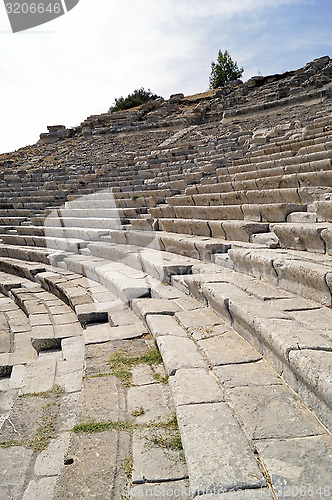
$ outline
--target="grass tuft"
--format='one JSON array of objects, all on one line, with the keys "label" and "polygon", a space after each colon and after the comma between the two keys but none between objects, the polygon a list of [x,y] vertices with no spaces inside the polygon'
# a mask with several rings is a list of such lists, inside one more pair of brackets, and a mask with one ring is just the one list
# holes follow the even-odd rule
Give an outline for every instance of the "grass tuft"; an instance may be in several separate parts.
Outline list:
[{"label": "grass tuft", "polygon": [[130,479],[132,475],[133,469],[133,457],[132,455],[128,455],[122,460],[121,465],[121,466],[124,471],[127,478]]},{"label": "grass tuft", "polygon": [[138,408],[131,413],[133,417],[137,417],[145,414],[145,411],[143,407],[141,406],[142,407]]},{"label": "grass tuft", "polygon": [[92,433],[108,431],[117,430],[132,431],[134,427],[133,423],[127,420],[123,421],[110,421],[100,422],[92,421],[75,425],[71,431],[78,434],[85,433]]},{"label": "grass tuft", "polygon": [[156,380],[156,382],[161,383],[167,386],[168,382],[169,377],[167,373],[165,376],[163,376],[158,373],[154,373],[153,376],[154,380]]},{"label": "grass tuft", "polygon": [[153,365],[162,363],[162,358],[158,349],[156,345],[152,348],[148,349],[145,353],[137,355],[128,354],[121,351],[115,353],[111,355],[109,359],[109,363],[111,370],[111,374],[119,378],[122,382],[125,387],[131,385],[132,379],[132,373],[131,371],[133,367],[142,364],[147,364],[151,366]]},{"label": "grass tuft", "polygon": [[54,396],[58,396],[64,393],[65,392],[63,388],[62,388],[58,385],[55,386],[55,387],[48,391],[36,393],[27,393],[23,394],[20,396],[21,398],[30,397],[34,397],[49,398]]}]

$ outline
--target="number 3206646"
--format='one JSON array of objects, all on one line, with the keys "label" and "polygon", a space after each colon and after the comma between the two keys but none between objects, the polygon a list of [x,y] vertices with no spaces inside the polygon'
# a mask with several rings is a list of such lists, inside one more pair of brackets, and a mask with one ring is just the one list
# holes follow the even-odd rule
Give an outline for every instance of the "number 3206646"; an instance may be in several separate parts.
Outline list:
[{"label": "number 3206646", "polygon": [[41,14],[46,13],[53,14],[51,13],[57,14],[61,13],[61,3],[43,3],[32,3],[31,4],[25,3],[5,3],[6,9],[8,14]]}]

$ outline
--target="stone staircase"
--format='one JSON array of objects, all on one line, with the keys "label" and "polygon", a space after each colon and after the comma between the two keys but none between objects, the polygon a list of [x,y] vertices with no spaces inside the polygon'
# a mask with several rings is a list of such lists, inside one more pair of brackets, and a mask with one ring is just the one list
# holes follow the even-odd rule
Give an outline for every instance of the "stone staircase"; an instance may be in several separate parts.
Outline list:
[{"label": "stone staircase", "polygon": [[[7,185],[0,201],[0,319],[1,323],[0,380],[0,440],[9,447],[0,448],[1,463],[7,463],[0,498],[30,499],[102,498],[106,490],[110,498],[212,498],[223,500],[266,497],[283,500],[290,496],[320,499],[331,495],[332,365],[332,207],[332,121],[330,96],[326,86],[317,103],[317,91],[303,89],[272,107],[278,80],[255,85],[250,106],[227,110],[219,117],[217,93],[199,123],[188,122],[191,111],[171,111],[168,122],[187,119],[180,132],[161,121],[156,129],[122,122],[116,136],[114,121],[105,136],[108,120],[89,117],[82,136],[37,147],[42,160],[48,151],[51,162],[64,161],[50,171],[32,161],[8,171],[8,159],[0,178]],[[20,405],[28,397],[30,409],[41,419],[36,401],[45,392],[57,403],[57,425],[44,450],[30,451],[26,440],[36,429],[31,421],[23,433],[24,416]],[[111,353],[154,346],[155,341],[164,365],[138,366],[128,387],[110,372],[107,361]],[[175,411],[186,463],[178,454],[168,455],[148,439],[172,416]],[[111,414],[113,424],[129,426],[85,435],[70,433],[76,423],[107,423]],[[331,67],[329,60],[315,62],[318,73]],[[308,64],[303,72],[287,75],[289,84],[307,72]],[[20,481],[12,482],[20,461]],[[266,111],[283,105],[283,114]],[[131,464],[126,478],[122,461]],[[285,108],[291,119],[285,123]],[[168,377],[168,386],[159,381]]]}]

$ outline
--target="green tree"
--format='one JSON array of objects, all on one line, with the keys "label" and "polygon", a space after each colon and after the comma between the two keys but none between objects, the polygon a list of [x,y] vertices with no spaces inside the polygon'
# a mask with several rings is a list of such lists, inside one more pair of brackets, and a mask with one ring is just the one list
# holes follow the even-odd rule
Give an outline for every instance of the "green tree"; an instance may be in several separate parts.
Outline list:
[{"label": "green tree", "polygon": [[110,112],[120,111],[132,108],[140,105],[150,100],[156,100],[162,97],[152,93],[150,89],[146,91],[143,87],[134,91],[134,92],[130,94],[125,98],[122,96],[118,98],[115,98],[115,102],[113,106],[110,107]]},{"label": "green tree", "polygon": [[216,89],[221,87],[233,80],[235,80],[241,77],[244,71],[244,68],[238,68],[237,62],[233,61],[227,50],[223,52],[219,50],[216,64],[213,61],[211,64],[211,74],[209,79],[210,85],[210,89]]}]

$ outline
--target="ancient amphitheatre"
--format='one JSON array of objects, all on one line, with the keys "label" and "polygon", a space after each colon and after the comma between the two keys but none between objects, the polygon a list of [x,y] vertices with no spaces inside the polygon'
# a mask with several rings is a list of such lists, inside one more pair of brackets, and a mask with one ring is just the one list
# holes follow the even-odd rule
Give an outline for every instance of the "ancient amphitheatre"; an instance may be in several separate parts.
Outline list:
[{"label": "ancient amphitheatre", "polygon": [[89,117],[77,128],[50,127],[37,144],[0,156],[1,207],[0,282],[0,499],[49,500],[191,499],[332,498],[332,59],[324,56],[293,72],[234,82],[218,90],[186,97],[180,94],[128,111]]}]

